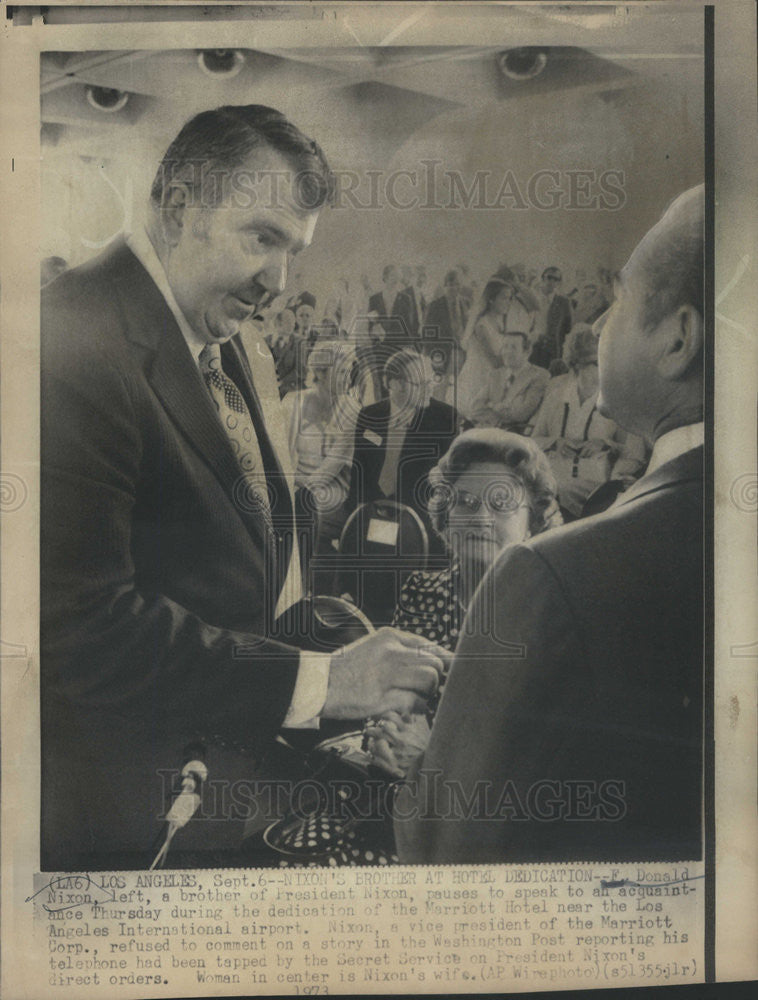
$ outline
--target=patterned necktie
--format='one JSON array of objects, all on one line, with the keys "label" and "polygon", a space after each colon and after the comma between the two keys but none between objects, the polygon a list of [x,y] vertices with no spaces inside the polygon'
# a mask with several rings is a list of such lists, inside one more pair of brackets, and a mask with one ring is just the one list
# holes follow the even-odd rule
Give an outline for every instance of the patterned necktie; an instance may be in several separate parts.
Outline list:
[{"label": "patterned necktie", "polygon": [[221,363],[220,344],[207,344],[199,356],[200,369],[244,478],[239,498],[235,487],[235,499],[244,498],[245,510],[262,514],[268,528],[273,531],[272,519],[265,472],[256,432],[245,401],[236,385],[224,372]]}]

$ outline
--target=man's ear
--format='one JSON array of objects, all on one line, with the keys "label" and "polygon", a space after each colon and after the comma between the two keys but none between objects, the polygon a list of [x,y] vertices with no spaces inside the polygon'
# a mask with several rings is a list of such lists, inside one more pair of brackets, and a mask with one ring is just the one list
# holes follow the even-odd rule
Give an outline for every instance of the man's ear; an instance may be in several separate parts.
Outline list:
[{"label": "man's ear", "polygon": [[176,246],[180,240],[185,221],[185,213],[190,200],[190,191],[186,184],[179,182],[170,183],[164,193],[161,208],[161,215],[165,239],[170,246]]},{"label": "man's ear", "polygon": [[673,381],[685,378],[693,363],[702,355],[704,331],[703,319],[698,310],[689,305],[682,305],[660,324],[658,335],[662,338],[660,355],[657,362],[658,371],[663,378]]}]

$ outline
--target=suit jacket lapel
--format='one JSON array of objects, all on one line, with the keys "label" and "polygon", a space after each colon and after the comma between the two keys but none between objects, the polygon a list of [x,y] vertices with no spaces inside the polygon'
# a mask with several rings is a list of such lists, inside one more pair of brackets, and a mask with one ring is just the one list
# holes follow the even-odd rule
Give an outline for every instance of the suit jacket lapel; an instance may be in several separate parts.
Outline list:
[{"label": "suit jacket lapel", "polygon": [[146,376],[156,395],[188,441],[213,471],[232,501],[232,505],[250,533],[265,543],[265,529],[259,517],[244,510],[244,506],[234,502],[235,488],[242,474],[196,363],[192,357],[174,317],[160,291],[129,248],[124,243],[114,251],[116,283],[129,338],[152,353],[152,364],[147,366]]}]

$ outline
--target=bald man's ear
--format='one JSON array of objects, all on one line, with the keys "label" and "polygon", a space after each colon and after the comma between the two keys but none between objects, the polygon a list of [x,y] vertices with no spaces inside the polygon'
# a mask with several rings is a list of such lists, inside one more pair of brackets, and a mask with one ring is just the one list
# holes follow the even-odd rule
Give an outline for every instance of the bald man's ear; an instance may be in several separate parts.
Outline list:
[{"label": "bald man's ear", "polygon": [[689,305],[682,305],[659,324],[657,335],[661,337],[661,351],[657,364],[659,373],[663,378],[673,381],[684,379],[694,368],[702,356],[704,331],[703,319],[698,310]]},{"label": "bald man's ear", "polygon": [[181,236],[185,220],[185,213],[190,200],[190,191],[186,184],[173,182],[164,191],[161,208],[161,219],[165,238],[169,246],[176,246]]}]

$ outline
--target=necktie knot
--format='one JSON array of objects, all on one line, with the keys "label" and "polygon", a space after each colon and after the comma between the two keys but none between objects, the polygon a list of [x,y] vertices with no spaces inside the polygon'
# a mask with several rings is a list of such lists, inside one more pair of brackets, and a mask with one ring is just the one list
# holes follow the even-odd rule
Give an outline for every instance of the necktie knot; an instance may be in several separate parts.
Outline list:
[{"label": "necktie knot", "polygon": [[227,406],[236,413],[241,414],[247,413],[244,400],[235,383],[227,376],[223,370],[221,362],[220,345],[216,344],[208,344],[202,350],[199,357],[199,366],[207,385],[223,392]]}]

